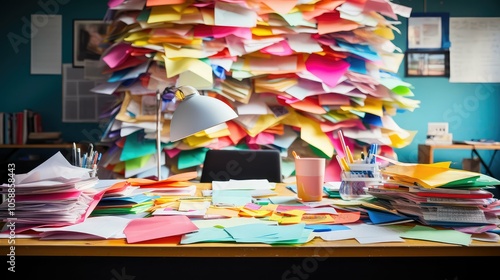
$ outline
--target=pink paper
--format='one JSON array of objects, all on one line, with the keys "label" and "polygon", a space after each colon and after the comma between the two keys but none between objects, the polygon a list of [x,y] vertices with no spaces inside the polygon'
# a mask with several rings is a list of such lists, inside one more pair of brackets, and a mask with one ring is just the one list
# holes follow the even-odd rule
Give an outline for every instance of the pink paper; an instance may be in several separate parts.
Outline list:
[{"label": "pink paper", "polygon": [[266,47],[262,49],[261,50],[262,53],[267,53],[269,54],[281,56],[292,55],[294,52],[290,47],[287,41],[283,40],[270,46]]},{"label": "pink paper", "polygon": [[129,56],[129,54],[132,49],[131,45],[124,43],[120,43],[110,49],[108,53],[103,57],[103,61],[111,68],[114,68],[119,65],[126,60]]},{"label": "pink paper", "polygon": [[268,145],[274,143],[274,138],[275,140],[274,134],[263,132],[262,132],[253,137],[252,136],[248,142],[250,144]]},{"label": "pink paper", "polygon": [[[338,133],[328,133],[327,135],[332,143],[334,147],[335,150],[340,157],[342,157],[346,156],[344,153],[344,151],[341,142],[339,138],[334,136]],[[345,137],[344,136],[344,140],[347,147],[348,146],[351,151],[354,151],[355,149],[355,144],[353,140],[349,138]]]},{"label": "pink paper", "polygon": [[108,6],[109,8],[113,8],[118,6],[122,4],[125,1],[123,0],[109,0],[108,2]]},{"label": "pink paper", "polygon": [[80,196],[81,192],[79,191],[68,191],[70,192],[54,193],[46,194],[24,195],[20,195],[16,196],[16,201],[46,201],[61,200],[65,200],[76,199]]},{"label": "pink paper", "polygon": [[350,97],[342,94],[328,93],[329,94],[324,94],[318,95],[318,100],[320,105],[350,105]]},{"label": "pink paper", "polygon": [[171,5],[184,4],[185,2],[185,0],[147,0],[146,5],[147,7],[156,6],[167,5]]},{"label": "pink paper", "polygon": [[141,218],[135,219],[130,222],[124,230],[128,243],[134,243],[149,240],[172,236],[180,235],[192,232],[198,230],[198,228],[187,216],[154,216],[156,217]]},{"label": "pink paper", "polygon": [[329,160],[331,161],[327,164],[325,172],[325,179],[324,177],[325,182],[336,182],[341,181],[341,170],[340,165],[339,165],[337,160]]},{"label": "pink paper", "polygon": [[307,60],[305,64],[308,71],[320,79],[329,86],[334,87],[337,85],[340,79],[348,69],[349,65],[346,61],[342,60],[336,61],[333,59],[316,54],[311,54]]},{"label": "pink paper", "polygon": [[240,38],[247,39],[251,39],[252,37],[251,29],[243,27],[221,26],[196,25],[194,29],[193,33],[195,37],[206,37],[221,38],[225,38],[226,36],[233,35]]},{"label": "pink paper", "polygon": [[395,14],[389,1],[390,0],[369,0],[365,2],[364,7],[364,11],[368,12],[373,11],[381,13],[381,14],[396,20],[398,19],[396,14]]},{"label": "pink paper", "polygon": [[298,1],[296,0],[262,0],[268,7],[280,14],[287,14],[294,8]]},{"label": "pink paper", "polygon": [[165,150],[165,152],[168,156],[169,158],[173,158],[180,153],[180,150],[176,148],[172,149]]}]

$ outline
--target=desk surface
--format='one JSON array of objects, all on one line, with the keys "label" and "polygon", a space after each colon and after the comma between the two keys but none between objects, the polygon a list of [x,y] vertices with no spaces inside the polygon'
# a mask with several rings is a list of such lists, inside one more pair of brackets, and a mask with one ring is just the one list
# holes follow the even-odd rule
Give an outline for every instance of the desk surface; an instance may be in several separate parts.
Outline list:
[{"label": "desk surface", "polygon": [[478,144],[474,145],[470,144],[434,144],[432,145],[422,144],[417,145],[420,147],[427,147],[431,149],[466,149],[470,150],[474,149],[479,150],[498,150],[500,149],[500,145],[498,144]]},{"label": "desk surface", "polygon": [[[0,239],[0,254],[5,255],[9,253],[10,246],[14,245],[16,256],[117,256],[140,257],[397,257],[448,256],[500,256],[500,243],[473,241],[470,246],[463,246],[426,241],[405,239],[405,242],[398,242],[367,244],[361,244],[353,239],[337,241],[324,241],[320,238],[316,238],[310,242],[300,245],[279,245],[228,243],[201,243],[180,245],[164,242],[149,242],[129,244],[123,239],[93,240],[46,240],[15,238],[15,244],[8,244],[9,239]],[[277,191],[283,194],[290,191],[285,188],[285,184],[278,184]],[[206,189],[209,184],[199,184],[199,189]]]},{"label": "desk surface", "polygon": [[[359,244],[356,240],[328,241],[327,242],[315,237],[314,241],[301,245],[280,245],[225,243],[204,243],[184,245],[147,243],[141,244],[127,244],[125,239],[63,241],[44,241],[32,239],[15,239],[15,251],[17,256],[116,256],[139,257],[391,257],[454,256],[500,256],[500,243],[473,241],[471,246],[462,246],[416,240],[406,240],[400,243]],[[5,239],[0,239],[0,254],[7,255],[10,246]]]}]

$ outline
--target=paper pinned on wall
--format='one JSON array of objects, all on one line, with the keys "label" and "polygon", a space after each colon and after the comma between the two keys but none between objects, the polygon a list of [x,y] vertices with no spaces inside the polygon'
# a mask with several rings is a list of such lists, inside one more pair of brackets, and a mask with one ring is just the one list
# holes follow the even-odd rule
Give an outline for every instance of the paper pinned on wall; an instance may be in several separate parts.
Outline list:
[{"label": "paper pinned on wall", "polygon": [[61,74],[62,56],[62,15],[49,15],[42,13],[31,15],[31,33],[31,74]]},{"label": "paper pinned on wall", "polygon": [[500,24],[500,17],[490,18],[468,18],[456,17],[450,18],[450,41],[452,41],[452,45],[450,49],[450,82],[463,83],[496,83],[500,82],[500,65],[492,62],[498,62],[500,58],[500,43],[498,39],[500,36],[500,31],[498,27]]}]

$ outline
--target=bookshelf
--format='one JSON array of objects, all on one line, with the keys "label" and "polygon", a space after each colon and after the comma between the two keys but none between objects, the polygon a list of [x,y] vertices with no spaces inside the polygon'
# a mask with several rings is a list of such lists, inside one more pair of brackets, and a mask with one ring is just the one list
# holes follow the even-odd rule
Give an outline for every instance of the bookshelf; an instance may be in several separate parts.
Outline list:
[{"label": "bookshelf", "polygon": [[0,145],[0,149],[61,149],[72,148],[72,143],[58,143],[56,144],[2,144]]},{"label": "bookshelf", "polygon": [[[16,174],[20,174],[28,172],[40,164],[52,154],[59,150],[65,157],[68,157],[73,146],[72,143],[53,143],[49,144],[0,144],[0,165],[1,163],[0,171],[0,183],[4,183],[8,179],[7,168],[7,164],[14,164]],[[30,156],[20,156],[19,154],[23,153],[28,152]],[[77,147],[81,147],[82,145],[76,143]]]}]

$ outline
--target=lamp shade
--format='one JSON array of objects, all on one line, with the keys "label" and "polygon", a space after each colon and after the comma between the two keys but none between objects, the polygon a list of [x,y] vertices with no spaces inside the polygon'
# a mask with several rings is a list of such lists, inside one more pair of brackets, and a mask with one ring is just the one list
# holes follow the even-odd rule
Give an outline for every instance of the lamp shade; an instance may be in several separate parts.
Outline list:
[{"label": "lamp shade", "polygon": [[179,101],[171,119],[170,130],[170,141],[174,142],[199,132],[210,128],[235,118],[238,116],[232,108],[220,100],[212,97],[200,95],[198,91],[194,87],[188,86],[181,86],[176,93],[176,98]]}]

